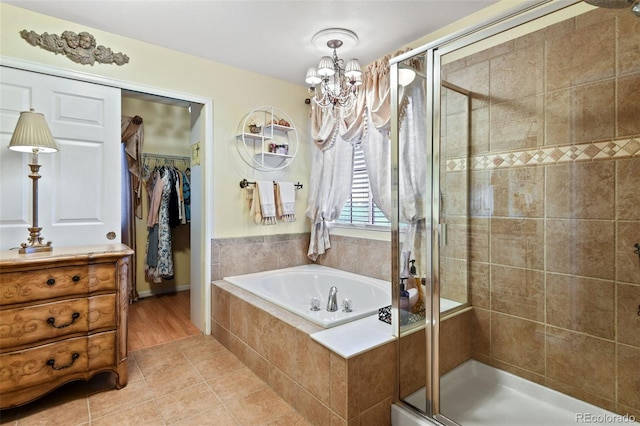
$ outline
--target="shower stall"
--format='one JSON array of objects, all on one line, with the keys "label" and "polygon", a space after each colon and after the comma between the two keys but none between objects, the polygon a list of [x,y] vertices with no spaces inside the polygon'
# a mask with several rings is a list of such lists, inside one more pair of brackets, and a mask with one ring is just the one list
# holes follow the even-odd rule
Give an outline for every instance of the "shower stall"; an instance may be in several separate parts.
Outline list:
[{"label": "shower stall", "polygon": [[[640,19],[627,9],[594,8],[580,1],[523,2],[499,18],[426,45],[390,60],[392,96],[392,185],[393,315],[398,342],[396,402],[392,418],[395,424],[496,425],[560,425],[580,423],[627,424],[640,420],[640,257],[636,246],[640,241]],[[403,303],[400,286],[418,289],[418,302],[408,307]]]}]

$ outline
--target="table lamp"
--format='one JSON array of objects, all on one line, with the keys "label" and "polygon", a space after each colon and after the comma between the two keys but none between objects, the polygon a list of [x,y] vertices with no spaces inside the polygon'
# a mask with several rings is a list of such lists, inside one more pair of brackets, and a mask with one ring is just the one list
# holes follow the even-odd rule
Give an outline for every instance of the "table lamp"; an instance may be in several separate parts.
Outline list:
[{"label": "table lamp", "polygon": [[52,242],[43,243],[43,237],[39,236],[42,228],[38,227],[38,180],[41,176],[38,173],[40,166],[38,163],[38,153],[52,153],[58,151],[58,147],[48,126],[44,115],[40,113],[36,113],[34,109],[21,112],[8,148],[15,151],[32,153],[32,161],[29,165],[31,172],[29,176],[32,180],[32,227],[28,228],[30,235],[25,243],[21,243],[20,253],[30,253],[48,251],[52,251]]}]

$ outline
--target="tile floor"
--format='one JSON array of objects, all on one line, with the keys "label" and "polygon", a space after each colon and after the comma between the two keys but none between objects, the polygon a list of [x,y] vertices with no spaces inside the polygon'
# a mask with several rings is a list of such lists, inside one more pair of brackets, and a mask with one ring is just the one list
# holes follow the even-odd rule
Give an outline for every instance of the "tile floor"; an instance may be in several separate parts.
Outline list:
[{"label": "tile floor", "polygon": [[129,384],[121,390],[115,390],[111,373],[98,374],[89,382],[76,381],[63,386],[55,391],[27,405],[9,410],[0,411],[0,424],[16,425],[178,425],[255,426],[259,425],[280,426],[311,426],[298,412],[281,398],[263,381],[246,367],[242,362],[211,336],[198,335],[129,353]]}]

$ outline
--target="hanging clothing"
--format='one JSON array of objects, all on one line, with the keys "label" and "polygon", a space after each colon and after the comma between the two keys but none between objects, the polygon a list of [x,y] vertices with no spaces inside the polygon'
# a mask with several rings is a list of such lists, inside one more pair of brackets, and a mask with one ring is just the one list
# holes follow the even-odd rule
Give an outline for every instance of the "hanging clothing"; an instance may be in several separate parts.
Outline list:
[{"label": "hanging clothing", "polygon": [[[147,276],[157,284],[164,279],[173,279],[174,271],[172,247],[172,235],[171,230],[181,224],[188,222],[181,212],[185,210],[184,203],[185,180],[182,172],[174,167],[165,166],[155,169],[150,175],[146,183],[149,200],[149,210],[147,218],[148,235],[146,248],[145,269]],[[187,181],[186,191],[190,192]]]}]

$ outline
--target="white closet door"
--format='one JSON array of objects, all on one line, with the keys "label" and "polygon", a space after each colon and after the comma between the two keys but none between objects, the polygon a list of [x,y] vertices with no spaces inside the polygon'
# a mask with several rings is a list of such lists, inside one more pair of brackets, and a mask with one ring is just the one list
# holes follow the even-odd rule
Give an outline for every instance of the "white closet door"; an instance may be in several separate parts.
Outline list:
[{"label": "white closet door", "polygon": [[[31,155],[8,150],[7,147],[21,111],[32,109],[44,114],[59,148],[57,153],[39,155],[40,170],[39,189],[39,223],[45,241],[52,240],[54,247],[120,242],[121,195],[120,176],[120,89],[4,67],[0,67],[0,151],[0,249],[15,248],[28,237],[32,219],[32,181],[28,178]],[[116,237],[110,240],[106,235],[112,231]]]}]

